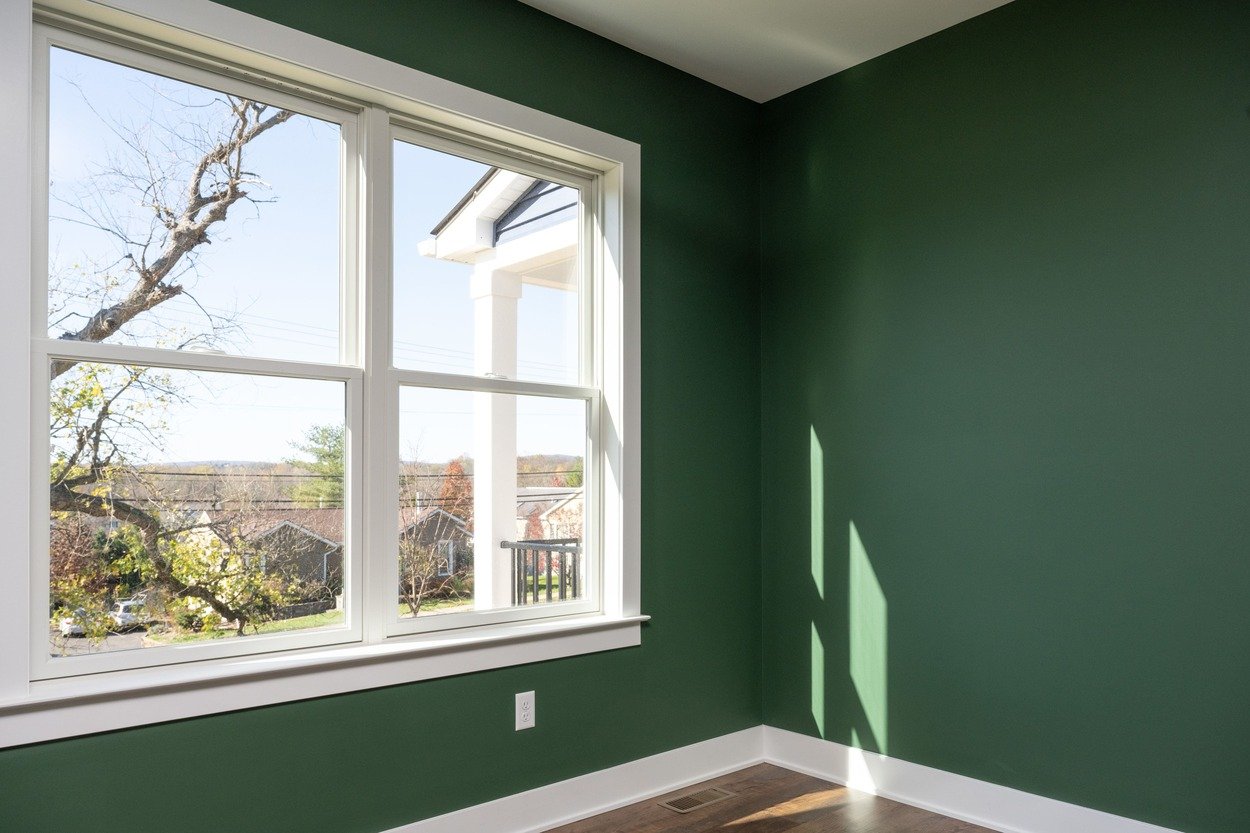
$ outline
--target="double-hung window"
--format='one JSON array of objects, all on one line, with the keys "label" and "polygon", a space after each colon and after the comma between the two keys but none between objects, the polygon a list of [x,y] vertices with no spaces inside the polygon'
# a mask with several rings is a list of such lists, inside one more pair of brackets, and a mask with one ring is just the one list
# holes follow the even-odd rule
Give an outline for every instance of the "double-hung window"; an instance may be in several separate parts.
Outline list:
[{"label": "double-hung window", "polygon": [[[29,543],[4,557],[29,559],[24,669],[5,664],[0,689],[50,702],[145,685],[255,675],[260,667],[315,674],[319,662],[396,661],[591,634],[591,642],[412,671],[411,679],[637,642],[636,450],[636,290],[627,259],[635,238],[636,146],[313,39],[332,67],[284,64],[228,14],[209,17],[237,39],[136,24],[78,2],[76,16],[38,11],[31,67],[30,428]],[[389,68],[399,80],[379,87],[376,73]],[[631,625],[628,637],[593,640]],[[275,37],[305,37],[273,26]]]}]

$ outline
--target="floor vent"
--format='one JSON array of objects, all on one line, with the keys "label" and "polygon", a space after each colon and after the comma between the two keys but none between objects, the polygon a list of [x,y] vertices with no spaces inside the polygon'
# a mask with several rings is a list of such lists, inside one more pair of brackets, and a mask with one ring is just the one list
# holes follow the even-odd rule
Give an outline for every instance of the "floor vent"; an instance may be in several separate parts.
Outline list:
[{"label": "floor vent", "polygon": [[735,796],[736,794],[720,788],[709,788],[677,797],[663,802],[659,802],[659,805],[679,813],[687,813]]}]

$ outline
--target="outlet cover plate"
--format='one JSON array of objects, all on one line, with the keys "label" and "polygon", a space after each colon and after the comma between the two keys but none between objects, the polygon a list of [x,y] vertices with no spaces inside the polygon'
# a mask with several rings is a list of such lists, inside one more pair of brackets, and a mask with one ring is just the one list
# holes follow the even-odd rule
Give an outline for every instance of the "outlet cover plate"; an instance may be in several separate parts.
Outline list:
[{"label": "outlet cover plate", "polygon": [[530,691],[515,694],[515,727],[516,731],[532,728],[535,724],[535,691]]}]

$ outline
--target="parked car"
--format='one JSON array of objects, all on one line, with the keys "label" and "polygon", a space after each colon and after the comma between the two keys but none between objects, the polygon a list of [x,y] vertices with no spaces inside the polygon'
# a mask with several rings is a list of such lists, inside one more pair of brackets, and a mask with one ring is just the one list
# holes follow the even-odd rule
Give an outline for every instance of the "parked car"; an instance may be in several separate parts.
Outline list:
[{"label": "parked car", "polygon": [[126,599],[115,603],[109,613],[114,631],[123,631],[145,626],[148,622],[146,609],[142,599]]},{"label": "parked car", "polygon": [[62,618],[59,623],[59,628],[60,634],[64,637],[78,636],[79,637],[84,636],[86,632],[86,621],[87,613],[82,607],[76,609],[68,616]]}]

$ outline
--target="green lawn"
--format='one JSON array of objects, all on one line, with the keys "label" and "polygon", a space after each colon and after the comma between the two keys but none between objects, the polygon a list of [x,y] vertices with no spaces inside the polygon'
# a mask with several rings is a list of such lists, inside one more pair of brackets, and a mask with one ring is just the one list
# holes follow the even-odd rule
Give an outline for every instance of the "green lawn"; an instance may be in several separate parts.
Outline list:
[{"label": "green lawn", "polygon": [[[331,610],[322,613],[301,617],[262,623],[253,629],[250,625],[245,631],[245,635],[264,634],[343,625],[345,613],[341,610]],[[161,633],[149,632],[147,637],[151,642],[177,644],[233,637],[236,632],[232,629],[217,629],[212,631],[196,632],[186,632],[178,631]]]},{"label": "green lawn", "polygon": [[[526,590],[527,598],[532,598],[537,585],[540,601],[546,601],[547,579],[545,574],[526,578]],[[557,575],[552,577],[551,586],[552,601],[559,601],[560,577]],[[574,598],[571,580],[566,585],[566,601]]]},{"label": "green lawn", "polygon": [[[331,610],[319,614],[263,623],[256,627],[256,633],[262,634],[304,629],[342,625],[344,621],[344,610]],[[252,632],[249,627],[248,632]]]},{"label": "green lawn", "polygon": [[[244,635],[255,635],[340,626],[344,623],[344,611],[332,610],[313,615],[263,623],[254,628],[249,625]],[[148,641],[158,644],[180,644],[235,637],[234,629],[217,629],[203,632],[152,630],[145,636]],[[421,606],[421,613],[444,613],[472,609],[472,599],[464,597],[426,599]],[[400,619],[413,618],[409,607],[402,603],[396,608]],[[539,581],[540,600],[545,600],[545,576],[540,576]],[[553,601],[558,597],[558,587],[553,583]]]},{"label": "green lawn", "polygon": [[[344,624],[344,610],[332,610],[318,614],[262,623],[254,628],[250,626],[244,631],[247,636],[338,626]],[[146,637],[148,641],[160,644],[180,644],[235,637],[234,629],[227,628],[201,632],[179,631],[150,631]],[[473,600],[466,598],[436,598],[425,600],[422,605],[422,613],[437,613],[470,608]],[[411,618],[411,612],[406,604],[398,604],[399,618]]]},{"label": "green lawn", "polygon": [[[444,613],[462,609],[469,609],[472,605],[472,599],[465,597],[441,598],[427,599],[422,602],[421,613]],[[398,610],[400,618],[412,618],[411,610],[407,604],[399,603]]]}]

